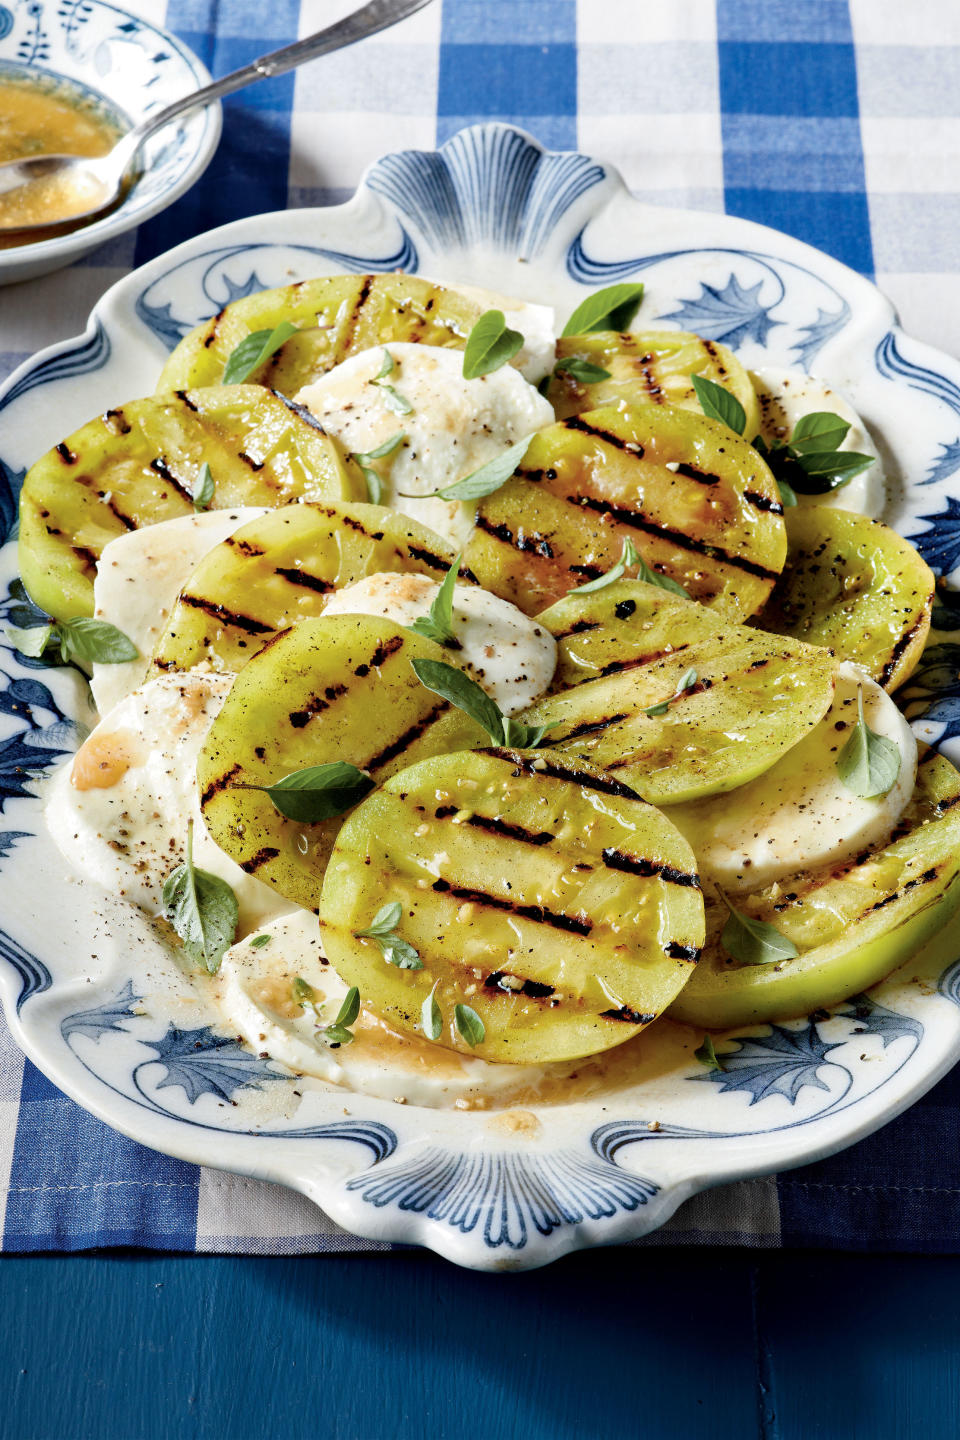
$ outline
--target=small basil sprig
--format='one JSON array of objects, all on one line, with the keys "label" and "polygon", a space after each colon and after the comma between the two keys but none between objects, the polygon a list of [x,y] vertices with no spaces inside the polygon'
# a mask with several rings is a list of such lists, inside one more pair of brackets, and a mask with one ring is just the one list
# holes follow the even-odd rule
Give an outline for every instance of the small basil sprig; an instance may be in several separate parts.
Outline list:
[{"label": "small basil sprig", "polygon": [[863,701],[863,686],[857,686],[858,719],[840,753],[836,765],[837,772],[844,786],[860,799],[876,798],[887,794],[897,782],[901,767],[901,756],[899,748],[893,741],[873,731],[865,720]]},{"label": "small basil sprig", "polygon": [[392,455],[407,438],[406,433],[400,431],[370,452],[352,452],[351,457],[360,468],[366,483],[369,502],[378,505],[382,503],[383,485],[382,479],[378,472],[372,468],[370,462]]},{"label": "small basil sprig", "polygon": [[575,309],[563,329],[562,336],[567,337],[599,330],[608,330],[620,332],[627,330],[639,307],[645,290],[642,284],[620,283],[602,289],[590,295]]},{"label": "small basil sprig", "polygon": [[664,700],[645,709],[644,713],[649,718],[657,718],[667,713],[670,707],[674,703],[697,683],[698,677],[696,669],[690,667],[680,679],[673,694]]},{"label": "small basil sprig", "polygon": [[11,626],[5,632],[11,643],[25,656],[35,659],[45,658],[47,650],[59,650],[59,660],[65,664],[77,662],[108,664],[124,663],[138,658],[139,651],[129,637],[110,623],[87,617],[75,617],[70,619],[25,629]]},{"label": "small basil sprig", "polygon": [[374,782],[367,773],[346,762],[331,762],[298,770],[269,785],[238,783],[229,788],[259,791],[267,795],[278,812],[286,818],[303,823],[315,823],[340,815],[360,802],[374,786]]},{"label": "small basil sprig", "polygon": [[442,1031],[442,1016],[439,1005],[436,999],[436,993],[439,983],[439,979],[434,985],[429,994],[423,1002],[421,1009],[421,1026],[426,1037],[433,1041],[438,1040]]},{"label": "small basil sprig", "polygon": [[193,495],[194,508],[199,512],[207,510],[214,498],[215,488],[211,469],[209,463],[204,462]]},{"label": "small basil sprig", "polygon": [[454,1017],[455,1025],[459,1034],[470,1047],[474,1048],[482,1044],[485,1038],[485,1028],[479,1015],[469,1006],[463,1003],[459,1003],[455,1006]]},{"label": "small basil sprig", "polygon": [[379,373],[369,382],[380,389],[385,403],[390,410],[399,415],[408,415],[413,413],[413,407],[407,398],[399,393],[392,384],[387,383],[387,378],[395,368],[394,358],[385,347],[382,352],[384,358]]},{"label": "small basil sprig", "polygon": [[261,933],[252,938],[249,943],[251,948],[258,949],[263,948],[271,943],[272,935],[265,933]]},{"label": "small basil sprig", "polygon": [[576,356],[569,356],[558,361],[554,367],[554,376],[560,376],[566,374],[577,383],[586,385],[600,382],[611,378],[611,372],[589,361]]},{"label": "small basil sprig", "polygon": [[247,335],[234,349],[227,360],[221,383],[227,385],[242,383],[295,333],[298,327],[287,321],[283,321],[274,328],[255,331]]},{"label": "small basil sprig", "polygon": [[569,593],[576,594],[591,593],[602,589],[620,580],[623,576],[628,566],[637,564],[641,561],[638,553],[630,540],[626,539],[623,543],[621,557],[609,570],[595,579],[575,588]]},{"label": "small basil sprig", "polygon": [[231,887],[219,877],[195,867],[193,863],[193,820],[188,822],[185,860],[170,873],[163,885],[162,896],[165,915],[182,941],[187,954],[212,974],[217,972],[224,954],[234,941],[238,916],[238,902]]},{"label": "small basil sprig", "polygon": [[705,1034],[701,1046],[694,1051],[694,1058],[700,1063],[712,1071],[725,1071],[726,1068],[717,1054],[714,1045],[713,1039],[709,1034]]},{"label": "small basil sprig", "polygon": [[412,622],[408,629],[447,648],[461,649],[462,645],[452,629],[453,615],[453,594],[461,558],[459,554],[450,567],[430,608],[428,615],[419,617]]},{"label": "small basil sprig", "polygon": [[515,746],[521,748],[535,748],[540,745],[548,732],[561,722],[554,721],[544,725],[529,726],[504,714],[489,695],[474,681],[461,670],[444,662],[419,657],[411,660],[411,664],[418,678],[424,686],[464,711],[486,731],[495,745]]},{"label": "small basil sprig", "polygon": [[472,328],[465,347],[462,372],[465,379],[471,380],[493,372],[509,362],[522,348],[524,341],[523,335],[507,326],[503,311],[493,309],[482,314]]},{"label": "small basil sprig", "polygon": [[424,967],[415,948],[400,936],[396,929],[402,915],[402,907],[399,901],[386,903],[378,912],[369,927],[354,933],[357,938],[371,938],[378,944],[386,962],[401,969],[418,970]]},{"label": "small basil sprig", "polygon": [[533,438],[531,434],[463,479],[440,490],[423,495],[406,495],[406,498],[439,498],[451,501],[467,501],[482,498],[500,489],[513,474],[524,458]]},{"label": "small basil sprig", "polygon": [[730,913],[721,933],[721,944],[732,958],[745,965],[765,965],[795,958],[799,955],[797,947],[773,925],[750,917],[734,907],[721,891],[721,898]]},{"label": "small basil sprig", "polygon": [[311,1010],[317,1022],[317,1037],[332,1048],[351,1043],[355,1038],[350,1028],[358,1018],[360,1009],[359,989],[355,986],[349,989],[333,1022],[325,1025],[321,1023],[316,990],[306,981],[298,976],[292,982],[293,999],[303,1008]]}]

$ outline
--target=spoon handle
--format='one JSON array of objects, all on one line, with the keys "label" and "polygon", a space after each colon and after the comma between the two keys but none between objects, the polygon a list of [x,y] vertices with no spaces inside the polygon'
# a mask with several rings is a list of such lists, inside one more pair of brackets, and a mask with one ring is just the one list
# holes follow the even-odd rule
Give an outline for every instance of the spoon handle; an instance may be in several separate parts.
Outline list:
[{"label": "spoon handle", "polygon": [[313,35],[269,53],[172,103],[131,130],[121,143],[128,152],[126,163],[127,167],[146,140],[173,119],[258,81],[283,74],[309,60],[347,46],[389,27],[413,14],[428,4],[431,0],[370,0],[358,10]]}]

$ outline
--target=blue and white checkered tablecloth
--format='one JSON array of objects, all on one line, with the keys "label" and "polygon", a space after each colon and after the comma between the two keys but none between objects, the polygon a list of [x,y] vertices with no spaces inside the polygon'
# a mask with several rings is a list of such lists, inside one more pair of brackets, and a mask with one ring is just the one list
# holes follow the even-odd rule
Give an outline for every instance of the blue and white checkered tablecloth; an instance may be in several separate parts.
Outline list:
[{"label": "blue and white checkered tablecloth", "polygon": [[[79,332],[99,295],[130,269],[204,229],[256,211],[341,201],[350,194],[367,163],[386,150],[432,147],[468,123],[494,118],[519,123],[552,148],[577,148],[615,162],[638,197],[651,202],[727,211],[787,230],[872,276],[897,305],[908,331],[960,356],[960,6],[956,0],[505,0],[438,0],[419,15],[363,45],[228,99],[220,151],[197,186],[164,214],[61,273],[0,292],[0,378],[35,349]],[[119,1244],[183,1250],[270,1253],[379,1248],[344,1234],[306,1201],[273,1186],[175,1162],[125,1140],[69,1102],[16,1050],[0,1021],[0,1226],[6,1251],[67,1250]],[[726,1187],[689,1201],[665,1229],[644,1243],[791,1245],[960,1253],[960,1069],[899,1120],[838,1157],[785,1175]],[[342,0],[128,0],[128,8],[167,24],[219,75],[356,8]]]}]

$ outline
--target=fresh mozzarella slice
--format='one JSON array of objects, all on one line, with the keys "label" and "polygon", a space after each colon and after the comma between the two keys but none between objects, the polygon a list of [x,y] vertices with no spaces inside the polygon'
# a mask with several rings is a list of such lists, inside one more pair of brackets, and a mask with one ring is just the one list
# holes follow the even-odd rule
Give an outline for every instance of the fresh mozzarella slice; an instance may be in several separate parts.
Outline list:
[{"label": "fresh mozzarella slice", "polygon": [[800,504],[828,505],[877,519],[882,516],[886,502],[886,483],[877,450],[862,420],[846,400],[822,381],[797,370],[764,369],[750,373],[761,409],[761,433],[768,444],[788,439],[796,424],[804,415],[819,411],[837,414],[851,426],[839,449],[875,456],[875,464],[839,488],[826,494],[797,497]]},{"label": "fresh mozzarella slice", "polygon": [[204,829],[196,789],[195,773],[198,751],[231,686],[232,676],[189,673],[157,677],[123,699],[100,723],[54,780],[46,811],[49,830],[65,857],[81,872],[153,914],[161,913],[163,881],[184,858],[189,819],[194,820],[194,865],[225,879],[235,892],[240,908],[239,933],[292,909],[273,890],[246,873],[220,850]]},{"label": "fresh mozzarella slice", "polygon": [[[406,437],[385,464],[383,503],[410,515],[459,544],[472,526],[476,506],[425,497],[462,479],[555,419],[551,405],[510,364],[475,380],[464,380],[462,351],[398,341],[358,353],[301,390],[296,397],[349,452],[369,453],[401,433]],[[376,384],[387,352],[394,368]],[[411,406],[409,413],[397,413],[397,404]],[[382,388],[388,384],[400,401]]]},{"label": "fresh mozzarella slice", "polygon": [[[552,635],[511,603],[472,585],[458,585],[454,590],[452,628],[462,648],[451,654],[451,661],[468,670],[507,715],[517,714],[546,690],[552,679],[556,663],[556,643]],[[383,617],[405,627],[427,614],[441,587],[424,575],[399,573],[374,574],[331,595],[323,614],[361,614]]]},{"label": "fresh mozzarella slice", "polygon": [[[911,729],[892,699],[854,664],[840,664],[832,707],[808,735],[761,777],[731,792],[703,801],[669,807],[666,813],[692,846],[704,875],[730,890],[757,890],[780,878],[811,868],[843,861],[887,839],[902,814],[913,792],[917,765],[917,745]],[[857,690],[862,685],[867,726],[896,744],[901,760],[899,777],[888,794],[870,799],[857,798],[837,774],[837,759],[857,720]]]},{"label": "fresh mozzarella slice", "polygon": [[94,587],[95,617],[115,625],[131,639],[140,653],[136,660],[120,664],[94,664],[91,688],[98,711],[103,716],[143,681],[154,649],[178,595],[203,556],[242,525],[267,512],[263,508],[249,507],[198,513],[149,526],[122,535],[107,544],[98,563]]},{"label": "fresh mozzarella slice", "polygon": [[[311,912],[299,911],[269,925],[259,933],[232,947],[223,958],[214,991],[229,1026],[254,1049],[295,1070],[376,1097],[428,1107],[465,1106],[478,1103],[498,1105],[534,1090],[549,1076],[553,1081],[575,1067],[498,1064],[458,1054],[421,1037],[398,1033],[364,1008],[353,1028],[354,1042],[332,1048],[324,1042],[320,1027],[334,1021],[348,990],[323,953],[317,919]],[[293,983],[298,977],[313,989],[312,1009],[303,1007],[293,993]]]},{"label": "fresh mozzarella slice", "polygon": [[490,290],[470,285],[446,286],[473,300],[485,310],[498,309],[503,313],[507,326],[524,336],[524,345],[511,362],[529,382],[536,384],[552,371],[556,356],[555,312],[552,307],[530,304]]}]

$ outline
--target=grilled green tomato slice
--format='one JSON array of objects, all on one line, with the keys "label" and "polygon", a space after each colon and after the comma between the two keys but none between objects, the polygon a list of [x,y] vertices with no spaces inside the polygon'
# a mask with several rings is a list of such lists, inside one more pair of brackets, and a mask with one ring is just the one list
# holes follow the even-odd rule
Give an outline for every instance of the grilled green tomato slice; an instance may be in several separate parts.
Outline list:
[{"label": "grilled green tomato slice", "polygon": [[301,499],[348,499],[365,492],[361,475],[307,413],[258,386],[230,386],[133,401],[92,420],[38,460],[27,473],[20,499],[19,564],[25,586],[37,604],[58,619],[93,614],[93,579],[104,545],[126,531],[193,513],[193,494],[206,461],[215,484],[210,508],[283,505]]},{"label": "grilled green tomato slice", "polygon": [[765,629],[833,648],[840,659],[858,663],[884,688],[892,692],[910,676],[920,659],[930,627],[936,578],[913,546],[886,525],[857,514],[819,505],[790,510],[787,519],[788,561],[760,620]]},{"label": "grilled green tomato slice", "polygon": [[187,334],[172,352],[157,384],[160,390],[220,384],[229,355],[249,333],[273,329],[285,320],[295,325],[304,333],[293,336],[249,377],[250,382],[265,385],[292,397],[310,381],[352,354],[375,345],[403,340],[462,349],[482,307],[463,296],[414,276],[387,274],[322,277],[263,291],[231,302],[222,311]]},{"label": "grilled green tomato slice", "polygon": [[675,407],[643,405],[628,409],[602,408],[549,426],[535,434],[514,477],[478,505],[477,524],[465,552],[465,561],[485,586],[531,614],[542,610],[573,588],[609,570],[619,558],[628,537],[650,567],[679,583],[694,598],[708,604],[719,596],[736,603],[742,616],[752,615],[766,600],[786,558],[786,535],[777,485],[763,459],[747,444],[720,423]]},{"label": "grilled green tomato slice", "polygon": [[[547,736],[551,750],[590,761],[622,779],[652,804],[667,805],[731,790],[764,773],[826,714],[833,695],[837,665],[828,651],[736,627],[731,637],[716,637],[646,665],[584,683],[535,703],[521,714],[526,723],[561,722]],[[690,671],[696,677],[687,689],[679,689]],[[645,713],[667,701],[664,714]]]},{"label": "grilled green tomato slice", "polygon": [[644,582],[623,579],[592,592],[574,591],[535,617],[557,640],[557,664],[553,688],[559,690],[644,665],[708,640],[752,633],[732,620],[725,625],[717,604],[711,609]]},{"label": "grilled green tomato slice", "polygon": [[727,955],[718,939],[728,912],[718,898],[707,897],[709,943],[688,988],[671,1010],[671,1018],[707,1028],[723,1029],[756,1022],[807,1015],[818,1008],[831,1006],[875,984],[909,958],[950,921],[960,904],[960,775],[949,762],[930,750],[921,761],[914,795],[890,844],[841,867],[794,878],[737,901],[738,907],[753,917],[772,924],[799,948],[798,958],[769,965],[740,965]]},{"label": "grilled green tomato slice", "polygon": [[[357,807],[341,829],[324,882],[319,915],[326,951],[342,979],[359,987],[366,1003],[399,1029],[422,1030],[421,1007],[433,988],[444,1021],[439,1044],[495,1061],[542,1063],[596,1053],[629,1039],[658,1014],[686,982],[702,942],[702,901],[692,853],[667,819],[616,779],[544,751],[487,750],[426,760],[391,778]],[[401,969],[387,963],[377,942],[360,936],[386,901],[403,905],[396,931],[417,950],[422,969]],[[457,1004],[469,1005],[483,1023],[484,1039],[472,1048],[457,1029],[455,1017]]]},{"label": "grilled green tomato slice", "polygon": [[448,543],[413,519],[376,505],[332,503],[290,505],[248,523],[208,553],[194,572],[173,609],[154,654],[151,670],[164,672],[198,666],[229,672],[239,670],[272,634],[302,620],[322,614],[329,593],[377,572],[414,571],[441,580],[455,557]]},{"label": "grilled green tomato slice", "polygon": [[449,661],[449,650],[382,620],[355,615],[307,620],[273,638],[239,673],[201,751],[196,772],[203,816],[212,837],[242,868],[299,905],[316,908],[324,870],[341,818],[306,825],[282,818],[266,794],[237,786],[268,785],[297,770],[336,761],[352,763],[379,782],[419,758],[484,744],[486,732],[419,682],[410,663],[415,656]]},{"label": "grilled green tomato slice", "polygon": [[760,410],[749,373],[729,349],[720,344],[687,332],[647,331],[634,333],[600,332],[558,338],[556,352],[558,361],[577,359],[609,371],[610,379],[591,383],[578,382],[570,371],[561,368],[554,373],[547,394],[560,419],[609,405],[645,403],[676,406],[700,413],[701,407],[690,378],[693,374],[725,387],[739,400],[746,414],[745,437],[753,439],[760,427]]}]

